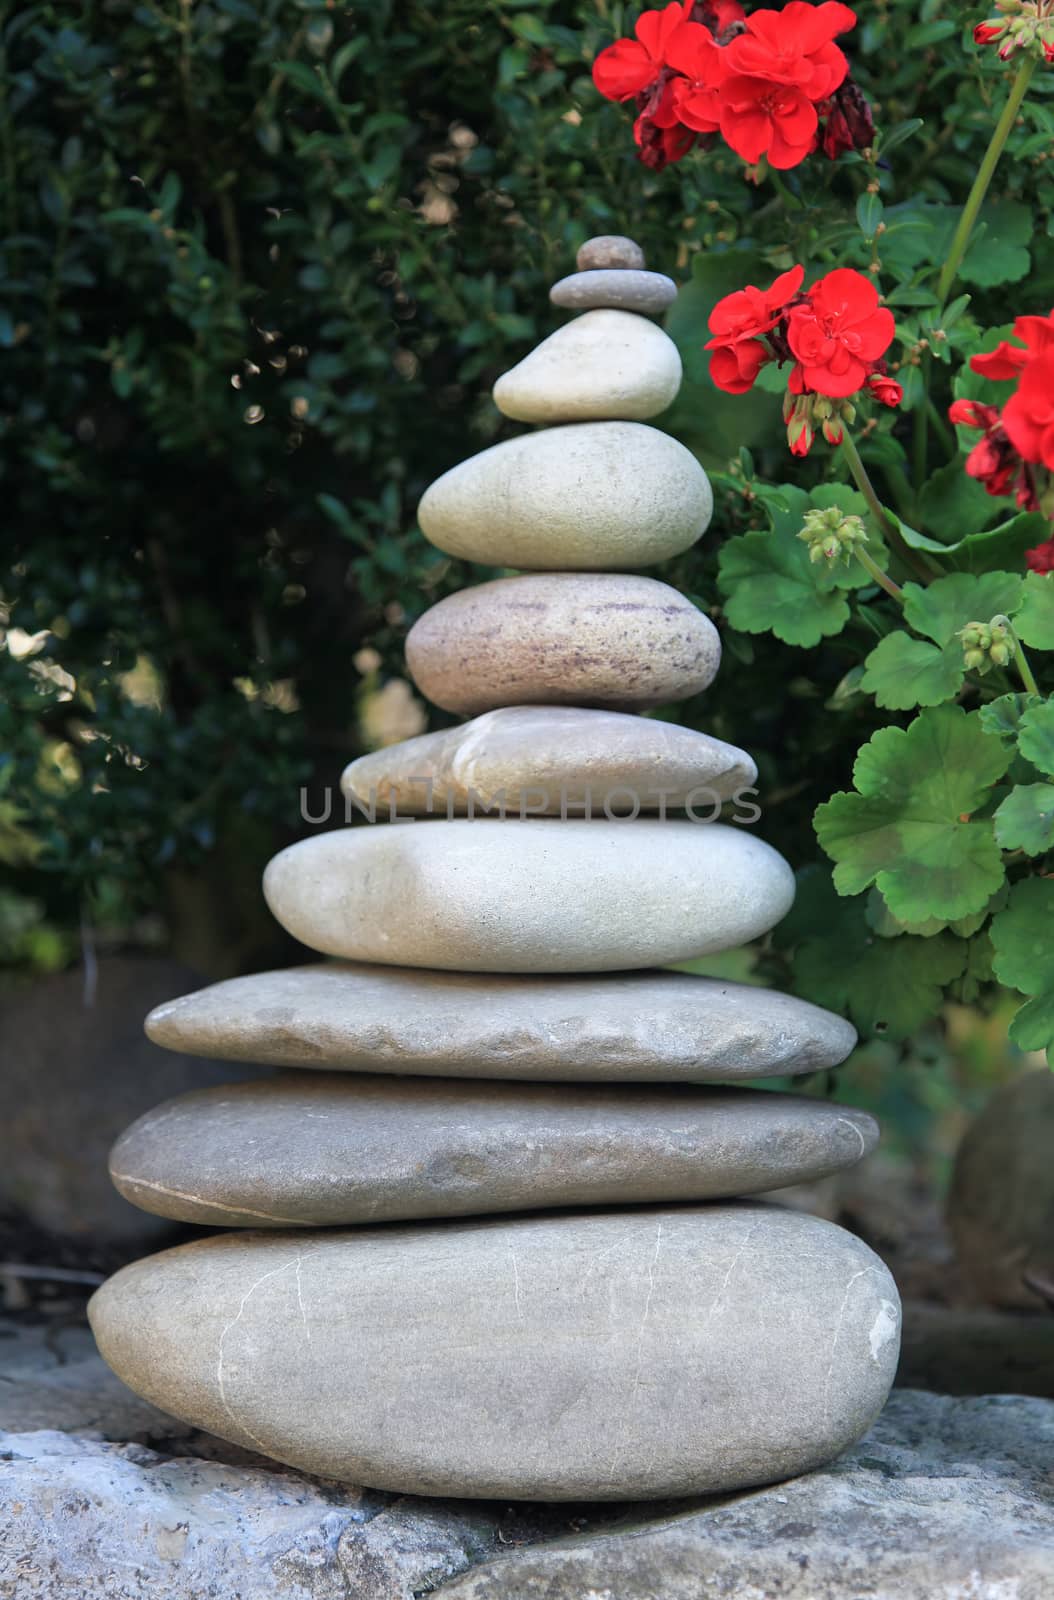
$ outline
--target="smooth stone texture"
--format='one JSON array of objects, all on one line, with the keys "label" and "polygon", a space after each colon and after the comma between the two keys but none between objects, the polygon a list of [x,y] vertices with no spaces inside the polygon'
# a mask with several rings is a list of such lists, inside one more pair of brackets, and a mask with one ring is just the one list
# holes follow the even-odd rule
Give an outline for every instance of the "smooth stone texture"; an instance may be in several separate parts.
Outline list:
[{"label": "smooth stone texture", "polygon": [[899,1339],[899,1296],[886,1268],[867,1246],[830,1223],[753,1202],[718,1206],[631,1210],[297,1235],[229,1234],[162,1253],[124,1268],[94,1295],[88,1311],[101,1353],[125,1383],[174,1415],[303,1470],[401,1492],[538,1500],[652,1498],[740,1488],[791,1476],[827,1461],[863,1433],[881,1409],[894,1375]]},{"label": "smooth stone texture", "polygon": [[546,423],[569,422],[599,419],[646,420],[664,411],[677,396],[682,376],[682,364],[676,345],[660,328],[643,317],[619,310],[592,310],[558,329],[498,380],[493,389],[493,401],[503,414],[518,421]]},{"label": "smooth stone texture", "polygon": [[804,1000],[770,990],[682,973],[644,971],[598,977],[479,976],[332,962],[229,979],[155,1008],[146,1021],[147,1033],[159,1046],[214,1058],[335,1071],[553,1081],[721,1081],[810,1073],[839,1064],[855,1046],[857,1034],[849,1022]]},{"label": "smooth stone texture", "polygon": [[601,235],[589,239],[579,248],[576,258],[576,265],[580,271],[604,269],[618,269],[639,270],[645,267],[645,254],[636,242],[627,236]]},{"label": "smooth stone texture", "polygon": [[372,819],[374,806],[378,817],[466,813],[471,802],[474,815],[505,794],[507,810],[517,813],[522,801],[534,814],[543,790],[548,797],[543,814],[586,815],[586,800],[598,816],[606,805],[617,816],[631,809],[636,799],[646,812],[681,808],[690,795],[697,811],[705,812],[712,796],[725,801],[756,784],[757,770],[748,753],[701,732],[653,718],[577,707],[517,706],[489,712],[468,723],[415,738],[359,758],[346,768],[341,779],[342,793]]},{"label": "smooth stone texture", "polygon": [[732,826],[641,819],[631,822],[540,820],[469,819],[336,830],[313,836],[280,851],[264,872],[264,893],[272,913],[293,937],[322,953],[355,960],[468,972],[598,972],[672,963],[740,945],[767,931],[786,914],[794,898],[794,874],[781,856],[759,839]]},{"label": "smooth stone texture", "polygon": [[595,309],[619,309],[644,315],[657,315],[667,310],[677,298],[677,287],[673,280],[663,274],[637,270],[594,269],[575,273],[558,281],[550,290],[550,301],[561,308],[579,311]]},{"label": "smooth stone texture", "polygon": [[721,654],[720,637],[709,619],[674,588],[646,577],[574,572],[503,578],[456,592],[429,609],[412,627],[406,639],[406,661],[420,693],[446,710],[468,716],[514,704],[582,704],[641,710],[692,697],[707,687],[717,672]]},{"label": "smooth stone texture", "polygon": [[421,529],[432,544],[451,555],[494,566],[549,570],[632,569],[662,561],[688,549],[708,527],[714,506],[709,480],[694,456],[682,444],[657,429],[633,422],[597,422],[543,430],[499,443],[452,468],[428,488],[417,509]]},{"label": "smooth stone texture", "polygon": [[731,1198],[821,1178],[854,1164],[876,1146],[879,1127],[867,1113],[804,1097],[744,1089],[597,1087],[304,1073],[179,1097],[147,1113],[120,1136],[110,1157],[110,1177],[126,1200],[160,1216],[212,1226],[324,1226],[462,1216],[566,1206]]}]

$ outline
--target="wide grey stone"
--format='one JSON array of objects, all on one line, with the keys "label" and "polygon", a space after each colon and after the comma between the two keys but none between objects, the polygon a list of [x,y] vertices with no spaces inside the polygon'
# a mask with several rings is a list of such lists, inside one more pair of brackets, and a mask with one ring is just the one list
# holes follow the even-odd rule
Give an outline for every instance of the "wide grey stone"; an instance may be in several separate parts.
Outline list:
[{"label": "wide grey stone", "polygon": [[677,296],[677,287],[673,280],[662,274],[640,270],[612,269],[593,269],[577,272],[558,281],[550,290],[550,301],[561,308],[580,311],[609,308],[647,315],[658,315],[670,308]]},{"label": "wide grey stone", "polygon": [[758,772],[749,754],[710,735],[653,717],[575,707],[515,706],[492,711],[458,726],[414,738],[358,758],[343,771],[341,789],[371,820],[418,815],[460,815],[483,812],[505,799],[506,809],[516,815],[522,803],[547,815],[586,815],[586,805],[598,818],[605,809],[620,816],[637,801],[645,812],[673,811],[689,802],[702,814],[743,791],[753,791]]},{"label": "wide grey stone", "polygon": [[673,1507],[521,1507],[387,1497],[296,1475],[48,1433],[0,1434],[0,1595],[8,1600],[215,1600],[410,1600],[429,1594],[451,1600],[726,1600],[984,1600],[1049,1600],[1054,1524],[1048,1484],[1054,1404],[1010,1395],[963,1401],[896,1391],[868,1435],[836,1461],[788,1484]]},{"label": "wide grey stone", "polygon": [[342,1071],[506,1079],[719,1082],[814,1072],[840,1063],[854,1047],[857,1033],[848,1021],[796,997],[756,987],[679,973],[649,971],[593,977],[445,973],[362,964],[326,963],[230,979],[158,1006],[145,1021],[150,1038],[168,1048],[230,1060]]},{"label": "wide grey stone", "polygon": [[114,1184],[129,1201],[164,1217],[215,1226],[317,1226],[469,1215],[578,1205],[713,1199],[747,1195],[821,1177],[855,1163],[877,1144],[878,1126],[867,1113],[801,1096],[737,1089],[570,1086],[312,1073],[181,1096],[145,1114],[117,1140],[109,1165]]},{"label": "wide grey stone", "polygon": [[406,662],[421,694],[446,710],[468,716],[514,704],[565,704],[641,710],[690,697],[707,688],[717,672],[721,654],[720,638],[710,619],[673,587],[643,576],[567,572],[534,574],[499,579],[455,592],[431,607],[412,627],[406,639]]},{"label": "wide grey stone", "polygon": [[616,269],[639,270],[645,267],[645,256],[640,246],[629,237],[616,235],[601,235],[586,240],[577,252],[576,263],[579,270]]},{"label": "wide grey stone", "polygon": [[643,421],[661,413],[675,400],[682,379],[682,364],[676,345],[659,327],[645,318],[625,311],[608,309],[588,311],[555,331],[494,384],[493,400],[503,415],[525,422],[554,423],[609,419]]},{"label": "wide grey stone", "polygon": [[181,1247],[123,1268],[93,1298],[88,1311],[101,1352],[125,1383],[174,1415],[307,1471],[389,1490],[535,1500],[653,1498],[744,1487],[793,1475],[831,1458],[865,1431],[883,1404],[894,1373],[899,1339],[899,1302],[889,1271],[865,1245],[832,1224],[753,1202],[296,1234],[233,1234]]},{"label": "wide grey stone", "polygon": [[794,874],[781,856],[747,830],[728,825],[638,819],[633,822],[469,819],[336,829],[301,841],[280,852],[266,868],[263,891],[273,915],[295,938],[322,953],[355,960],[473,972],[599,972],[673,963],[745,943],[765,932],[785,915],[794,899]]},{"label": "wide grey stone", "polygon": [[36,1226],[62,1237],[87,1239],[92,1243],[155,1247],[170,1229],[130,1205],[113,1190],[106,1176],[106,1157],[113,1140],[130,1121],[160,1099],[223,1081],[227,1074],[210,1061],[182,1059],[157,1049],[142,1033],[142,1018],[151,1007],[201,981],[200,975],[174,962],[156,957],[104,955],[98,959],[92,983],[80,967],[6,990],[0,1002],[3,1038],[3,1114],[0,1118],[0,1208],[26,1217]]},{"label": "wide grey stone", "polygon": [[1050,1600],[1054,1567],[1054,1506],[1050,1493],[1050,1464],[1054,1454],[1054,1404],[1010,1395],[958,1400],[927,1393],[896,1392],[869,1436],[845,1456],[818,1471],[775,1488],[670,1513],[653,1521],[634,1517],[621,1528],[573,1536],[507,1554],[470,1570],[437,1590],[443,1600],[654,1600],[918,1600]]},{"label": "wide grey stone", "polygon": [[491,566],[549,570],[624,569],[652,565],[685,551],[702,535],[711,520],[713,500],[708,477],[694,456],[676,440],[657,429],[633,422],[594,422],[541,430],[499,443],[453,467],[430,486],[418,506],[419,525],[430,542],[448,554]]}]

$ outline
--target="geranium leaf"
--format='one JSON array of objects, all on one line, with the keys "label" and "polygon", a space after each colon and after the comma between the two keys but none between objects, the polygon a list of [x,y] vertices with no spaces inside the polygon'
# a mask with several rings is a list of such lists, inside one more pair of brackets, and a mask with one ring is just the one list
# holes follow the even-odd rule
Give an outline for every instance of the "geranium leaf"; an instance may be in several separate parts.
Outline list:
[{"label": "geranium leaf", "polygon": [[1018,737],[1018,747],[1021,754],[1041,772],[1054,776],[1054,700],[1034,702],[1026,711],[1020,722]]},{"label": "geranium leaf", "polygon": [[1010,1038],[1021,1050],[1032,1051],[1045,1050],[1049,1053],[1054,1042],[1054,988],[1047,993],[1029,1000],[1014,1016],[1009,1027]]},{"label": "geranium leaf", "polygon": [[899,630],[886,636],[866,659],[861,687],[874,695],[878,705],[888,709],[912,709],[918,706],[933,706],[955,696],[963,681],[963,653],[957,642],[942,649]]},{"label": "geranium leaf", "polygon": [[995,571],[976,576],[961,571],[938,579],[926,587],[909,582],[904,589],[904,613],[906,622],[940,646],[948,645],[969,621],[989,621],[995,614],[1014,614],[1022,601],[1023,579],[1017,574]]},{"label": "geranium leaf", "polygon": [[[1015,623],[1015,629],[1024,643],[1037,649],[1054,650],[1054,582],[1049,574],[1028,573],[1024,581],[1023,599]],[[1049,523],[1045,523],[1049,535]]]},{"label": "geranium leaf", "polygon": [[1054,880],[1031,876],[1012,887],[1007,906],[993,918],[991,933],[995,952],[994,971],[1000,981],[1028,995],[1039,995],[1054,990],[1054,964],[1051,959],[1051,938],[1054,931]]},{"label": "geranium leaf", "polygon": [[850,617],[849,607],[840,593],[819,588],[819,575],[804,543],[785,533],[772,530],[751,532],[726,542],[719,556],[719,586],[726,597],[725,614],[733,627],[747,633],[771,632],[788,644],[812,648],[824,637],[840,633]]},{"label": "geranium leaf", "polygon": [[820,844],[836,863],[834,882],[839,894],[856,895],[875,883],[895,918],[913,923],[935,915],[948,921],[978,912],[1003,882],[1004,868],[990,818],[974,818],[1013,757],[999,739],[985,732],[977,715],[946,704],[923,711],[906,730],[892,727],[879,730],[860,750],[854,769],[855,793],[838,793],[816,810],[814,821]]},{"label": "geranium leaf", "polygon": [[1054,845],[1054,785],[1043,783],[1016,786],[995,811],[994,820],[996,839],[1003,849],[1021,849],[1031,856],[1042,855]]},{"label": "geranium leaf", "polygon": [[1008,740],[1016,740],[1022,719],[1029,707],[1043,703],[1038,696],[1021,692],[1012,692],[998,697],[980,708],[980,720],[986,731]]}]

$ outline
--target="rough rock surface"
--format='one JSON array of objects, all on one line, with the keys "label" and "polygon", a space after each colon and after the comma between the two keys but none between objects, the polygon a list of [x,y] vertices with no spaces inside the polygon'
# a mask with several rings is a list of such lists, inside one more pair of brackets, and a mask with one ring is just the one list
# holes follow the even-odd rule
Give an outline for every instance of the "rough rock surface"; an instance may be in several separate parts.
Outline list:
[{"label": "rough rock surface", "polygon": [[658,315],[668,309],[677,298],[677,285],[663,273],[624,269],[592,269],[570,275],[558,281],[550,290],[550,301],[561,308],[579,311],[602,308],[612,308],[647,315]]},{"label": "rough rock surface", "polygon": [[644,812],[670,813],[690,799],[698,814],[708,815],[714,804],[742,793],[745,806],[758,774],[748,753],[709,735],[656,718],[572,707],[514,706],[489,712],[466,724],[427,734],[357,758],[342,773],[341,788],[371,820],[418,815],[466,815],[470,804],[476,815],[505,802],[507,812],[515,816],[524,797],[533,814],[600,817],[606,805],[614,817],[623,814],[636,798]]},{"label": "rough rock surface", "polygon": [[1054,1403],[1009,1395],[957,1401],[926,1393],[897,1391],[867,1436],[836,1461],[804,1478],[743,1494],[664,1506],[532,1507],[388,1497],[264,1467],[173,1455],[162,1440],[155,1451],[50,1432],[0,1433],[0,1596],[8,1600],[364,1600],[761,1600],[1050,1600],[1054,1521],[1049,1489]]},{"label": "rough rock surface", "polygon": [[431,543],[449,554],[492,566],[550,570],[631,569],[663,561],[689,548],[708,527],[714,506],[708,477],[691,452],[667,434],[639,423],[608,421],[546,429],[501,442],[451,468],[427,489],[418,507],[418,523]]},{"label": "rough rock surface", "polygon": [[431,607],[412,627],[406,639],[406,663],[421,694],[446,710],[468,716],[514,704],[566,704],[642,710],[693,696],[711,684],[721,660],[720,637],[708,617],[676,590],[652,578],[621,574],[563,572],[501,578],[455,592]]},{"label": "rough rock surface", "polygon": [[537,1500],[657,1498],[771,1482],[829,1460],[864,1432],[883,1405],[895,1370],[899,1340],[899,1296],[886,1268],[860,1240],[829,1223],[752,1201],[298,1234],[226,1233],[124,1267],[94,1295],[88,1311],[102,1355],[129,1386],[180,1418],[306,1471],[393,1491]]},{"label": "rough rock surface", "polygon": [[667,409],[678,393],[683,369],[676,345],[660,328],[645,318],[620,310],[591,310],[558,329],[498,380],[493,389],[494,402],[504,415],[523,422],[554,423],[605,419],[646,420]]},{"label": "rough rock surface", "polygon": [[145,1021],[150,1038],[167,1048],[232,1060],[335,1070],[484,1078],[614,1081],[720,1081],[799,1074],[820,1070],[843,1061],[857,1040],[850,1022],[794,996],[733,982],[678,973],[647,971],[597,977],[460,974],[334,962],[261,973],[219,983],[159,1005]]},{"label": "rough rock surface", "polygon": [[474,819],[339,829],[298,842],[278,854],[265,869],[264,892],[271,911],[286,930],[314,950],[349,959],[468,972],[601,972],[683,961],[744,943],[768,930],[788,912],[794,895],[794,874],[780,855],[743,828],[641,819],[633,822]]},{"label": "rough rock surface", "polygon": [[809,1181],[854,1164],[878,1143],[878,1125],[867,1113],[819,1100],[758,1090],[576,1086],[302,1073],[179,1097],[147,1112],[118,1139],[109,1163],[114,1184],[132,1203],[173,1219],[214,1226],[319,1226],[471,1215],[567,1206],[712,1199],[756,1194],[796,1181]]},{"label": "rough rock surface", "polygon": [[201,977],[174,962],[150,957],[103,956],[98,962],[93,992],[80,968],[3,993],[3,1113],[0,1117],[0,1209],[27,1216],[36,1226],[58,1235],[109,1244],[155,1246],[170,1228],[130,1205],[115,1192],[106,1175],[106,1155],[113,1141],[128,1123],[160,1099],[230,1079],[231,1071],[206,1060],[191,1060],[161,1051],[142,1035],[142,1018],[152,1006],[197,984]]}]

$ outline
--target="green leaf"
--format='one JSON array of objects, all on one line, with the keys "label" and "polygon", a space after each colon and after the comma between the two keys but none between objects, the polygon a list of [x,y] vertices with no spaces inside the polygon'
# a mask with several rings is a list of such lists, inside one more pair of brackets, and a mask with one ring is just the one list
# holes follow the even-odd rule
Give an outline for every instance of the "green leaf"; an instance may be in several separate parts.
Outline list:
[{"label": "green leaf", "polygon": [[941,646],[951,644],[959,630],[971,621],[988,621],[996,614],[1012,614],[1020,604],[1023,581],[1017,574],[995,571],[976,576],[966,573],[955,573],[935,581],[926,588],[910,582],[904,588],[904,616],[912,627]]},{"label": "green leaf", "polygon": [[1054,964],[1051,959],[1052,937],[1054,933],[1054,880],[1030,876],[1012,887],[1007,907],[993,918],[991,933],[995,953],[994,970],[999,980],[1027,995],[1039,995],[1054,991]]},{"label": "green leaf", "polygon": [[820,589],[821,575],[810,561],[806,544],[792,536],[773,530],[751,532],[729,540],[719,554],[719,587],[726,597],[725,614],[733,627],[747,633],[771,632],[786,643],[808,648],[817,645],[823,637],[839,634],[849,620],[849,606],[839,593]]},{"label": "green leaf", "polygon": [[[1024,581],[1024,597],[1015,621],[1015,631],[1025,644],[1040,650],[1054,650],[1054,582],[1051,575],[1029,572]],[[1050,524],[1043,518],[1038,518],[1039,522],[1049,531]]]},{"label": "green leaf", "polygon": [[1038,696],[1018,692],[1001,695],[979,709],[980,720],[986,731],[1007,740],[1016,741],[1019,731],[1021,720],[1030,706],[1042,704]]},{"label": "green leaf", "polygon": [[863,898],[842,899],[834,892],[829,873],[811,868],[799,876],[798,902],[776,934],[781,944],[793,946],[793,986],[796,992],[820,1005],[849,1016],[863,1035],[901,1039],[913,1033],[939,1010],[945,986],[961,976],[966,963],[967,945],[944,931],[929,939],[907,934],[897,938],[876,938],[866,919]]},{"label": "green leaf", "polygon": [[1038,701],[1032,696],[1032,702],[1021,720],[1018,736],[1018,746],[1020,753],[1040,771],[1049,775],[1054,775],[1054,700]]},{"label": "green leaf", "polygon": [[924,118],[912,118],[897,125],[887,134],[881,137],[879,147],[882,156],[888,155],[890,151],[909,139],[924,126]]},{"label": "green leaf", "polygon": [[327,105],[332,105],[334,100],[332,88],[317,70],[302,62],[290,61],[280,61],[275,64],[274,71],[288,79],[304,92],[319,101]]},{"label": "green leaf", "polygon": [[861,687],[874,695],[878,705],[884,708],[902,710],[936,705],[955,696],[964,680],[963,653],[957,642],[941,649],[898,630],[885,637],[866,659]]},{"label": "green leaf", "polygon": [[884,210],[883,202],[878,194],[865,191],[858,198],[856,206],[857,221],[861,232],[867,240],[873,239],[878,225],[882,219]]},{"label": "green leaf", "polygon": [[1014,1015],[1009,1027],[1009,1036],[1020,1049],[1027,1051],[1048,1050],[1048,1056],[1054,1041],[1054,988],[1050,992],[1030,1000]]},{"label": "green leaf", "polygon": [[948,545],[956,545],[961,540],[963,527],[979,529],[989,522],[1000,508],[999,501],[988,495],[982,485],[965,472],[965,455],[960,453],[955,460],[938,469],[924,485],[919,496],[918,508],[920,520],[936,536],[947,539]]},{"label": "green leaf", "polygon": [[994,813],[995,838],[1003,849],[1023,850],[1030,856],[1041,856],[1054,845],[1054,786],[1045,782],[1016,786]]},{"label": "green leaf", "polygon": [[975,235],[959,269],[959,275],[963,281],[982,287],[988,287],[1020,281],[1028,274],[1031,262],[1027,246],[1033,236],[1034,216],[1030,207],[1015,200],[1000,199],[986,203],[980,211],[979,226],[985,230],[979,235]]},{"label": "green leaf", "polygon": [[991,820],[972,817],[988,801],[990,788],[1005,772],[1012,757],[999,740],[984,731],[977,714],[947,705],[924,710],[906,730],[891,727],[879,730],[859,752],[854,769],[855,793],[838,793],[815,811],[814,824],[822,847],[835,862],[834,883],[840,895],[858,894],[875,883],[895,917],[912,923],[935,915],[948,921],[978,912],[1003,881],[1004,869]]}]

